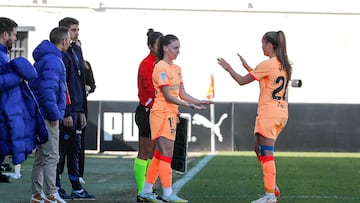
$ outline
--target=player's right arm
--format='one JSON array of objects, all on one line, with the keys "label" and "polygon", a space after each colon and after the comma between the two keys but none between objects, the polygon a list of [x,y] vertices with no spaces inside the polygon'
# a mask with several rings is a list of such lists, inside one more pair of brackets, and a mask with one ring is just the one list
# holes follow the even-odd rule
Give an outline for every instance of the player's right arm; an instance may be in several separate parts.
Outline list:
[{"label": "player's right arm", "polygon": [[233,69],[230,65],[226,60],[222,58],[218,58],[217,60],[219,65],[223,67],[225,70],[229,72],[229,73],[236,82],[240,85],[244,85],[249,83],[255,80],[250,74],[243,76],[239,74],[235,71]]},{"label": "player's right arm", "polygon": [[247,63],[245,59],[239,54],[236,54],[239,56],[240,60],[241,61],[244,68],[250,73],[252,70],[253,72],[253,68],[251,68]]}]

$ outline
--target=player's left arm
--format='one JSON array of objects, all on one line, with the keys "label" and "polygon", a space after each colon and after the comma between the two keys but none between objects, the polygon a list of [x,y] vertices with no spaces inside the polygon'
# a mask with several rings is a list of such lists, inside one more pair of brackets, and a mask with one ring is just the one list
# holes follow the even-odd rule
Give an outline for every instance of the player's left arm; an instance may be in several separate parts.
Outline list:
[{"label": "player's left arm", "polygon": [[170,86],[168,85],[163,85],[165,86],[161,86],[160,88],[167,102],[171,103],[181,106],[189,107],[188,106],[187,102],[180,100],[177,98],[171,95]]},{"label": "player's left arm", "polygon": [[212,102],[213,101],[207,100],[200,100],[192,96],[185,91],[185,88],[182,82],[180,85],[179,93],[179,97],[183,100],[191,103],[203,105],[207,104],[211,104]]},{"label": "player's left arm", "polygon": [[185,100],[181,100],[171,95],[170,91],[170,87],[168,86],[161,86],[160,88],[167,102],[168,102],[181,106],[198,110],[207,109],[204,106],[195,104],[196,103],[186,102]]}]

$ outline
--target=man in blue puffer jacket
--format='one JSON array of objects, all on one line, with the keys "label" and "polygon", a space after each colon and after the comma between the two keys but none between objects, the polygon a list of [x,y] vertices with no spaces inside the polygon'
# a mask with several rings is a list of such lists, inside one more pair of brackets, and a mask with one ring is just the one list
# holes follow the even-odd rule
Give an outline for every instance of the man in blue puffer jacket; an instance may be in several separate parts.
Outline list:
[{"label": "man in blue puffer jacket", "polygon": [[2,89],[0,103],[1,110],[0,115],[0,161],[2,162],[5,156],[12,155],[13,165],[20,164],[27,159],[28,154],[31,154],[37,145],[47,142],[48,136],[41,112],[40,112],[38,104],[33,94],[26,81],[31,81],[37,78],[37,72],[27,59],[20,57],[18,57],[5,64],[4,68],[0,67],[0,76],[3,73],[8,75],[13,73],[24,79],[18,81],[18,85],[6,89]]},{"label": "man in blue puffer jacket", "polygon": [[[37,147],[35,154],[35,159],[33,163],[32,178],[32,193],[31,202],[40,202],[41,200],[45,200],[45,202],[51,202],[66,203],[58,194],[56,184],[56,171],[59,160],[59,124],[63,119],[66,106],[66,73],[65,66],[62,60],[62,53],[66,51],[69,47],[71,42],[69,33],[67,27],[55,27],[50,33],[50,40],[44,40],[37,46],[33,52],[33,56],[35,61],[34,65],[38,73],[39,77],[31,82],[29,84],[37,99],[42,113],[44,115],[46,127],[49,135],[49,140],[48,142]],[[43,191],[46,196],[40,196]],[[44,183],[46,187],[42,187]]]},{"label": "man in blue puffer jacket", "polygon": [[[24,80],[30,81],[37,77],[37,73],[31,64],[24,58],[20,57],[10,61],[8,52],[9,53],[16,39],[17,29],[17,23],[10,19],[5,17],[0,17],[0,162],[1,164],[5,156],[12,155],[12,160],[15,165],[22,163],[37,145],[46,142],[48,138],[42,116],[38,108],[37,102],[27,84]],[[2,174],[0,174],[1,181],[4,181]]]}]

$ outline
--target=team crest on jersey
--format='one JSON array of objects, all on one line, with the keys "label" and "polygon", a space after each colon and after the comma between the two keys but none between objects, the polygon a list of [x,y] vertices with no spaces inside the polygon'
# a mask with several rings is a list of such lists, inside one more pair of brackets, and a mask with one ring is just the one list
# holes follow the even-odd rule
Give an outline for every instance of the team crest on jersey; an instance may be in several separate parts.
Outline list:
[{"label": "team crest on jersey", "polygon": [[160,75],[160,79],[162,80],[166,80],[167,79],[167,75],[166,72],[161,72]]}]

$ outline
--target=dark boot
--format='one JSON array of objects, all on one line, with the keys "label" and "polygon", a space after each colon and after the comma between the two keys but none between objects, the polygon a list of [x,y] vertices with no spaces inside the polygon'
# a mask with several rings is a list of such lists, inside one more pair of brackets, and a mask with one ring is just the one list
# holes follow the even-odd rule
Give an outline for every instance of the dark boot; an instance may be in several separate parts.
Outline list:
[{"label": "dark boot", "polygon": [[0,182],[5,182],[10,183],[10,177],[5,175],[0,172]]}]

